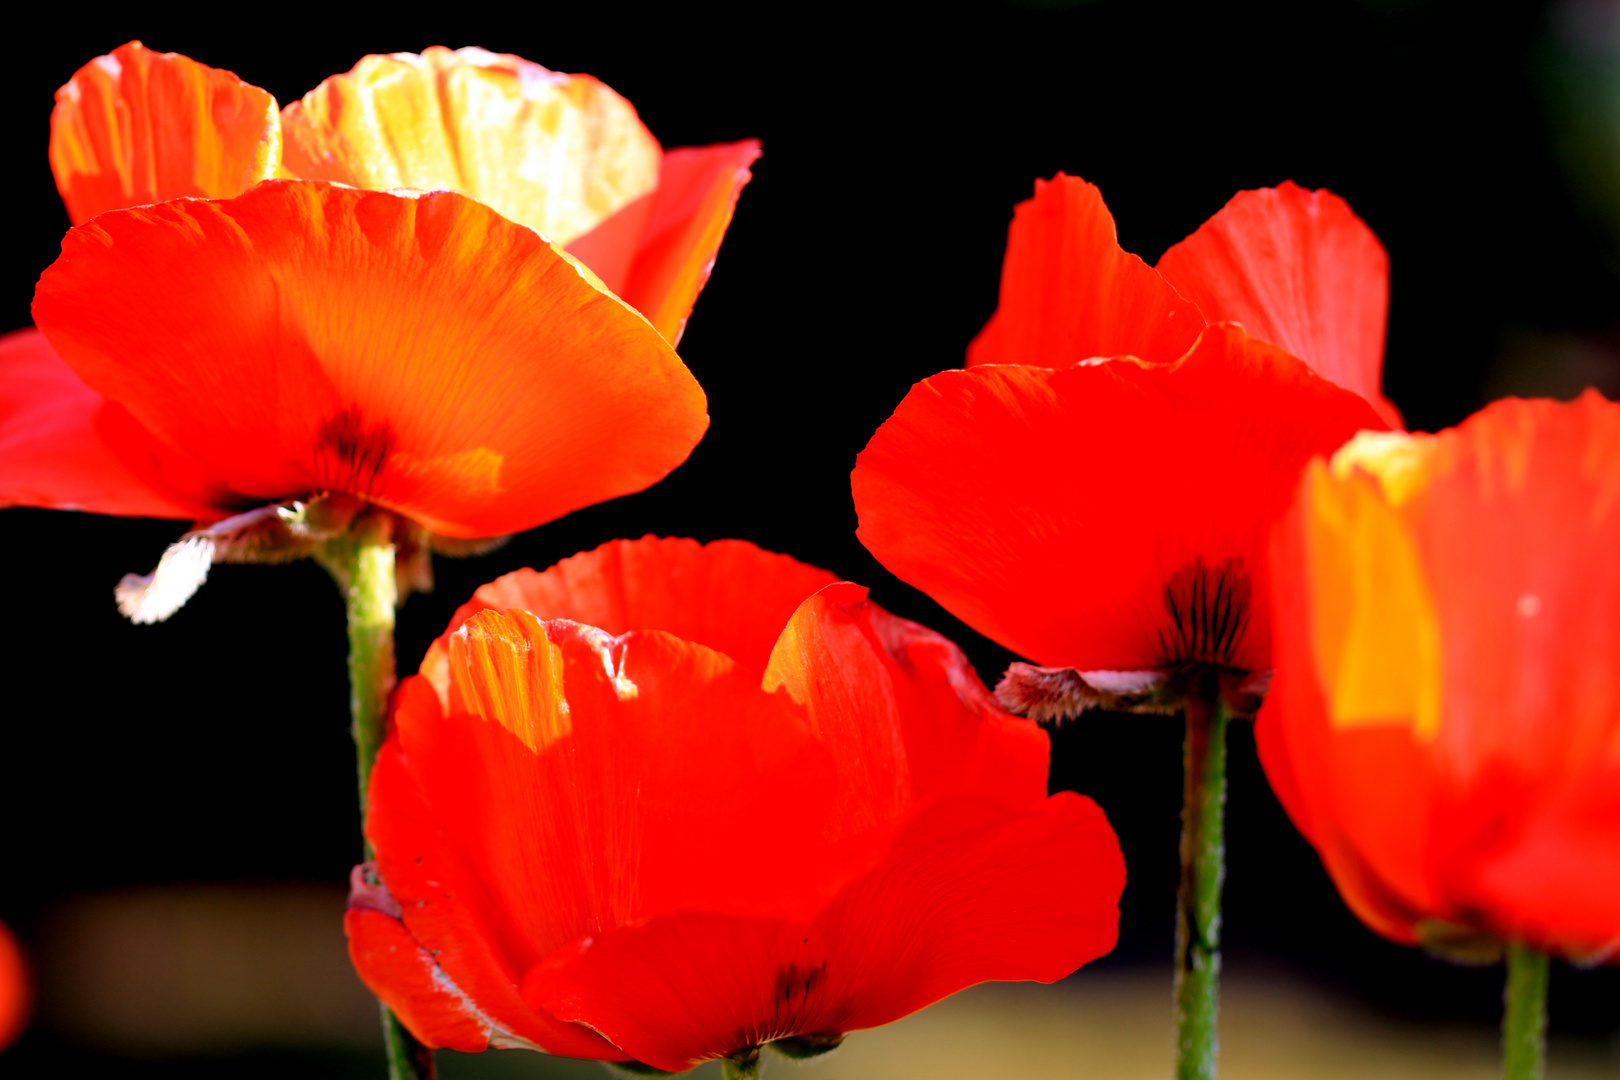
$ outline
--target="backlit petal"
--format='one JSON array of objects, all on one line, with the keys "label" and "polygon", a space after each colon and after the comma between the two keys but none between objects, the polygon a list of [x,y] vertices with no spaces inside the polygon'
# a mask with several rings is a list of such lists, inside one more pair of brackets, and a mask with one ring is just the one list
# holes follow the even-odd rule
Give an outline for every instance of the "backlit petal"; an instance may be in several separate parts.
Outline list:
[{"label": "backlit petal", "polygon": [[[864,865],[870,852],[833,850],[819,839],[831,797],[832,762],[783,695],[765,694],[752,674],[720,654],[660,632],[633,633],[621,640],[563,620],[541,623],[528,614],[484,611],[469,618],[451,638],[449,708],[425,709],[404,698],[395,720],[406,761],[449,841],[469,859],[469,870],[490,887],[507,958],[527,965],[587,934],[662,910],[692,907],[731,912],[812,911]],[[758,860],[764,850],[803,850],[785,863]],[[384,877],[399,894],[389,863]]]},{"label": "backlit petal", "polygon": [[134,516],[209,520],[224,515],[218,501],[226,493],[206,481],[195,464],[159,442],[124,410],[87,387],[57,355],[40,331],[31,328],[0,336],[0,505],[21,505]]},{"label": "backlit petal", "polygon": [[1363,436],[1309,471],[1276,536],[1278,674],[1256,730],[1263,762],[1289,812],[1318,850],[1347,900],[1376,930],[1403,941],[1420,935],[1422,920],[1437,920],[1505,940],[1517,938],[1579,959],[1620,947],[1620,856],[1620,679],[1611,660],[1620,648],[1620,574],[1612,555],[1620,539],[1620,407],[1590,392],[1576,403],[1501,401],[1439,436]]},{"label": "backlit petal", "polygon": [[60,191],[75,225],[108,210],[185,197],[228,198],[275,174],[280,154],[280,123],[275,98],[226,71],[211,68],[176,53],[155,53],[133,40],[83,66],[57,93],[51,124],[50,161]]},{"label": "backlit petal", "polygon": [[996,978],[1054,981],[1113,947],[1125,864],[1102,812],[1089,800],[1066,791],[1022,812],[982,796],[959,796],[932,803],[905,828],[886,860],[811,920],[738,919],[697,912],[674,913],[598,935],[550,959],[524,977],[524,998],[562,1018],[588,1023],[639,1060],[673,1071],[782,1036],[840,1033],[887,1023],[967,986]]},{"label": "backlit petal", "polygon": [[1383,426],[1364,400],[1313,375],[1301,362],[1231,326],[1215,326],[1175,365],[1146,364],[1127,358],[1057,370],[1020,366],[986,366],[942,373],[916,385],[859,456],[852,479],[861,539],[883,564],[981,632],[1042,665],[1090,670],[1140,670],[1196,659],[1254,671],[1270,667],[1265,562],[1268,528],[1291,499],[1299,471],[1313,454],[1333,451],[1358,429]]},{"label": "backlit petal", "polygon": [[803,601],[838,578],[832,574],[741,540],[718,540],[705,545],[685,538],[646,538],[636,541],[618,540],[564,560],[542,572],[520,569],[480,588],[450,621],[452,631],[478,610],[521,608],[543,619],[569,619],[618,635],[634,630],[661,630],[725,654],[759,677],[784,626]]},{"label": "backlit petal", "polygon": [[350,958],[362,980],[424,1045],[475,1053],[488,1048],[490,1029],[465,996],[457,993],[436,967],[433,956],[417,944],[399,920],[378,911],[351,907],[343,918]]},{"label": "backlit petal", "polygon": [[1008,235],[998,310],[968,350],[969,365],[1016,364],[1060,368],[1088,358],[1130,355],[1151,362],[1174,362],[1188,350],[1205,324],[1196,307],[1183,298],[1150,267],[1118,246],[1114,222],[1096,187],[1079,178],[1058,173],[1051,181],[1036,180],[1034,198],[1018,204]]},{"label": "backlit petal", "polygon": [[1239,192],[1223,209],[1191,235],[1165,252],[1156,268],[1183,296],[1196,303],[1208,321],[1239,321],[1252,336],[1275,343],[1306,362],[1316,373],[1366,398],[1390,426],[1400,427],[1400,415],[1382,395],[1381,385],[1389,291],[1388,256],[1376,236],[1342,199],[1325,190],[1309,191],[1287,181],[1277,187]]},{"label": "backlit petal", "polygon": [[[472,1003],[477,1015],[461,1009],[457,1015],[488,1025],[485,1035],[503,1039],[494,1029],[557,1054],[603,1060],[621,1060],[625,1056],[592,1032],[531,1008],[519,997],[517,983],[524,968],[514,968],[511,949],[524,938],[469,867],[469,857],[455,848],[454,837],[441,827],[398,742],[390,740],[379,755],[372,776],[365,831],[376,848],[383,880],[399,905],[410,941],[427,952],[449,983]],[[394,929],[375,926],[369,928],[378,938],[357,954],[351,927],[351,956],[369,986],[392,986],[395,996],[411,1000],[434,999],[424,992],[418,958],[393,956],[389,967],[369,951],[378,946],[405,948]],[[409,679],[400,687],[400,714],[424,726],[443,722],[435,695],[420,679]],[[421,1028],[411,1027],[424,1040],[448,1020],[425,1007]],[[442,1010],[448,1003],[440,999],[434,1009]]]},{"label": "backlit petal", "polygon": [[[696,298],[709,279],[741,190],[751,177],[750,165],[761,155],[758,140],[745,140],[733,143],[675,149],[665,153],[659,182],[620,296],[643,313],[673,345],[679,341]],[[582,251],[597,240],[589,235],[569,246],[589,265],[595,265]]]},{"label": "backlit petal", "polygon": [[123,406],[158,437],[198,460],[236,492],[268,500],[330,489],[361,495],[451,536],[497,535],[526,529],[581,506],[646,487],[685,459],[707,425],[702,391],[664,340],[635,313],[597,287],[538,235],[459,193],[438,193],[414,198],[307,182],[270,181],[231,201],[182,201],[108,214],[71,232],[35,294],[35,319],[86,384]]},{"label": "backlit petal", "polygon": [[510,219],[537,229],[560,246],[571,242],[657,187],[661,151],[628,102],[591,76],[558,74],[518,57],[468,47],[454,51],[437,46],[418,54],[367,55],[348,73],[330,78],[283,112],[285,176],[334,181],[374,190],[408,187],[426,190],[457,190],[477,198]]}]

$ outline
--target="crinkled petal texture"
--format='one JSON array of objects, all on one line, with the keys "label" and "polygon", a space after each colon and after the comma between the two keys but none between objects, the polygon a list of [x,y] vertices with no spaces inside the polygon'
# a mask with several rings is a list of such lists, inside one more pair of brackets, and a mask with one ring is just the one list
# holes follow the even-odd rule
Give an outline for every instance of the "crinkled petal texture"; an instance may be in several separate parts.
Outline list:
[{"label": "crinkled petal texture", "polygon": [[1229,324],[1209,327],[1186,357],[1171,366],[1120,358],[1061,369],[999,364],[943,372],[916,385],[859,456],[852,480],[861,540],[884,565],[982,633],[1045,666],[1128,671],[1202,661],[1251,672],[1270,668],[1266,562],[1267,531],[1290,500],[1300,469],[1314,455],[1333,451],[1359,429],[1385,426],[1361,398],[1314,375],[1303,363]]},{"label": "crinkled petal texture", "polygon": [[1402,427],[1399,412],[1382,396],[1381,385],[1388,303],[1388,257],[1378,238],[1341,198],[1325,190],[1310,191],[1287,181],[1277,187],[1241,192],[1197,231],[1165,252],[1157,265],[1158,272],[1211,321],[1238,321],[1255,337],[1275,343],[1306,362],[1316,373],[1366,398],[1391,427]]},{"label": "crinkled petal texture", "polygon": [[[373,774],[367,824],[382,876],[402,915],[396,953],[352,949],[363,979],[427,1018],[416,1034],[445,1046],[523,1040],[557,1053],[641,1061],[672,1070],[795,1034],[832,1034],[886,1022],[978,980],[1061,977],[1113,946],[1124,865],[1108,823],[1089,799],[1045,795],[1047,738],[1035,725],[1002,713],[949,641],[868,604],[863,590],[738,542],[616,542],[538,575],[512,576],[485,589],[440,643],[440,664],[401,686],[392,733]],[[614,634],[560,615],[598,612],[615,619],[655,618],[752,651],[766,621],[779,633],[768,655],[745,662],[654,625]],[[709,603],[754,628],[728,638],[719,613],[689,611]],[[734,586],[706,592],[689,585],[735,578],[760,592]],[[480,607],[512,598],[535,604],[534,610]],[[791,579],[812,592],[787,606]]]},{"label": "crinkled petal texture", "polygon": [[27,1025],[31,1010],[32,991],[27,968],[20,946],[4,924],[0,922],[0,1050],[4,1049],[19,1037]]},{"label": "crinkled petal texture", "polygon": [[482,49],[433,47],[420,54],[367,55],[348,73],[332,77],[283,111],[285,176],[332,181],[374,190],[405,188],[461,191],[487,204],[506,217],[539,230],[558,245],[565,245],[657,188],[661,150],[629,102],[591,76],[558,74],[515,56],[490,53]]},{"label": "crinkled petal texture", "polygon": [[185,200],[105,214],[67,234],[61,257],[43,275],[33,304],[36,322],[86,386],[124,408],[160,442],[193,460],[235,493],[262,501],[333,489],[365,497],[449,536],[497,535],[532,527],[578,507],[647,487],[684,460],[708,424],[702,391],[662,336],[536,233],[461,194],[443,192],[411,197],[312,182],[269,181],[230,201]]},{"label": "crinkled petal texture", "polygon": [[35,328],[0,336],[0,505],[20,505],[161,518],[214,519],[228,506],[229,496],[219,485],[210,483],[191,460],[160,443],[125,410],[88,388]]},{"label": "crinkled petal texture", "polygon": [[968,349],[969,365],[1015,363],[1062,369],[1085,359],[1130,355],[1150,362],[1171,363],[1186,354],[1206,322],[1196,307],[1139,258],[1120,249],[1114,221],[1096,187],[1079,178],[1059,173],[1050,181],[1036,180],[1034,198],[1018,204],[1008,235],[998,309]]},{"label": "crinkled petal texture", "polygon": [[515,56],[433,47],[420,54],[368,55],[348,73],[330,79],[282,112],[286,143],[282,175],[339,182],[373,190],[404,188],[461,190],[566,248],[652,323],[672,343],[678,341],[697,295],[706,282],[760,143],[755,140],[663,152],[629,102],[591,76],[558,74]]},{"label": "crinkled petal texture", "polygon": [[1613,953],[1620,943],[1620,671],[1620,562],[1620,407],[1590,392],[1575,403],[1503,400],[1441,435],[1362,437],[1326,463],[1313,462],[1274,538],[1276,676],[1257,728],[1262,763],[1293,821],[1316,847],[1350,906],[1377,931],[1411,943],[1432,919],[1579,958]]},{"label": "crinkled petal texture", "polygon": [[50,162],[61,194],[75,225],[106,211],[182,197],[228,198],[275,174],[280,155],[280,121],[274,97],[228,72],[208,67],[179,54],[153,52],[134,40],[82,67],[57,93],[51,123]]}]

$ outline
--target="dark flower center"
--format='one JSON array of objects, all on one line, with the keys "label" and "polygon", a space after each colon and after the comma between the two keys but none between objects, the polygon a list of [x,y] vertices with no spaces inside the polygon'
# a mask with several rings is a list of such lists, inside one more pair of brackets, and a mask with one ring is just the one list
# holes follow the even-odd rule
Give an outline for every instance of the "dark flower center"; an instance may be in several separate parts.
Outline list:
[{"label": "dark flower center", "polygon": [[1173,669],[1205,664],[1230,668],[1248,625],[1252,588],[1247,568],[1241,558],[1229,558],[1212,568],[1200,558],[1175,573],[1164,587],[1164,602],[1170,621],[1170,628],[1159,632],[1164,667]]},{"label": "dark flower center", "polygon": [[314,447],[317,474],[325,488],[369,497],[397,441],[386,423],[367,430],[357,409],[347,409],[323,421],[318,430]]}]

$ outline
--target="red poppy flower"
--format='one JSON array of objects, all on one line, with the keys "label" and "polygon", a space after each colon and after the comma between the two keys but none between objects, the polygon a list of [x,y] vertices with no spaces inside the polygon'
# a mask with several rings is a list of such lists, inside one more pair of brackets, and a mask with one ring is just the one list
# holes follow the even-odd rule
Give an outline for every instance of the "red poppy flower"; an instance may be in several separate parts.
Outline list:
[{"label": "red poppy flower", "polygon": [[471,1050],[513,1045],[681,1071],[709,1057],[748,1062],[767,1041],[799,1054],[832,1047],[845,1032],[885,1023],[985,979],[1058,979],[1113,946],[1124,866],[1102,811],[1073,792],[1046,796],[1047,738],[1034,724],[1002,713],[952,643],[867,602],[865,590],[743,542],[647,539],[613,542],[542,572],[519,571],[479,590],[398,695],[393,728],[371,778],[367,827],[383,887],[360,870],[346,921],[352,956],[364,980],[427,1045]]},{"label": "red poppy flower", "polygon": [[18,1038],[26,1027],[31,1009],[32,994],[26,965],[20,947],[6,926],[0,922],[0,1050],[3,1050]]},{"label": "red poppy flower", "polygon": [[204,543],[165,589],[133,578],[120,602],[140,620],[164,616],[197,586],[217,546],[252,553],[263,540],[238,541],[243,530],[280,529],[279,519],[231,514],[327,491],[360,497],[443,537],[489,537],[529,528],[581,506],[648,487],[685,459],[707,426],[703,393],[671,348],[707,275],[758,143],[662,151],[626,101],[589,76],[558,76],[526,61],[473,49],[369,57],[278,114],[271,96],[228,73],[130,43],[84,67],[58,94],[50,153],[59,186],[77,224],[35,295],[36,331],[0,337],[0,442],[17,450],[0,463],[0,503],[221,522],[193,539]]},{"label": "red poppy flower", "polygon": [[[1117,246],[1113,223],[1094,186],[1061,174],[1018,208],[1009,236],[999,309],[969,350],[970,368],[943,372],[916,385],[859,456],[852,479],[862,541],[888,567],[979,631],[1052,670],[1019,665],[1007,701],[1031,715],[1057,717],[1100,702],[1139,701],[1175,669],[1202,664],[1237,673],[1264,672],[1271,665],[1264,568],[1267,530],[1290,498],[1299,470],[1313,454],[1331,451],[1359,429],[1385,427],[1376,390],[1386,293],[1383,248],[1338,198],[1292,186],[1241,194],[1200,230],[1165,254],[1158,272]],[[1264,341],[1234,324],[1241,320],[1270,339]]]},{"label": "red poppy flower", "polygon": [[1575,403],[1503,400],[1439,436],[1362,435],[1326,462],[1313,461],[1274,537],[1273,558],[1276,677],[1256,729],[1260,755],[1274,789],[1358,916],[1384,936],[1446,950],[1513,940],[1576,958],[1611,954],[1620,944],[1620,564],[1620,407],[1590,391]]}]

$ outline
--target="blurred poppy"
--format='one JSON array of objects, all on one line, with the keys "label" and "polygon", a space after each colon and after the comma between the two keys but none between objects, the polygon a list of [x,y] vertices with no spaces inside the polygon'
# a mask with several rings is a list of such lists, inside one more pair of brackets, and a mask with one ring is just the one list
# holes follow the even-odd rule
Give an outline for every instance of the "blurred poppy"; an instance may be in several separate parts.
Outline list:
[{"label": "blurred poppy", "polygon": [[12,1044],[26,1028],[31,1010],[32,994],[27,968],[20,946],[4,924],[0,922],[0,1051]]},{"label": "blurred poppy", "polygon": [[[17,449],[0,464],[0,502],[229,524],[197,533],[193,552],[171,549],[178,584],[151,596],[151,581],[127,582],[126,612],[160,618],[195,588],[212,555],[247,558],[269,546],[282,557],[321,531],[291,512],[234,517],[254,507],[334,492],[378,505],[441,537],[498,537],[656,482],[686,457],[707,426],[703,393],[671,348],[706,278],[757,142],[662,152],[625,100],[590,77],[557,75],[520,59],[472,49],[369,57],[278,114],[271,96],[228,73],[131,43],[86,65],[58,94],[50,148],[53,169],[76,226],[35,294],[36,330],[0,337],[0,443]],[[466,194],[355,189],[454,188]]]},{"label": "blurred poppy", "polygon": [[1113,947],[1124,868],[1116,839],[1098,807],[1072,792],[1046,796],[1048,739],[1035,725],[1002,712],[950,641],[871,605],[864,589],[744,542],[647,539],[613,542],[542,572],[519,571],[480,589],[399,692],[392,731],[372,775],[367,826],[377,864],[359,868],[346,921],[352,956],[363,978],[426,1044],[466,1050],[517,1046],[676,1070],[719,1057],[746,1073],[766,1042],[796,1057],[831,1048],[849,1031],[886,1023],[980,980],[1060,978]]},{"label": "blurred poppy", "polygon": [[1196,233],[1166,253],[1158,271],[1118,248],[1113,223],[1094,186],[1061,174],[1018,207],[1009,235],[999,309],[970,348],[968,369],[942,372],[916,385],[859,456],[852,480],[861,540],[887,567],[984,634],[1046,667],[1017,664],[1000,691],[1009,707],[1044,720],[1100,704],[1168,707],[1165,677],[1196,669],[1230,673],[1233,689],[1270,667],[1265,565],[1266,531],[1290,498],[1299,470],[1312,454],[1330,452],[1361,428],[1382,428],[1393,413],[1377,392],[1386,299],[1386,260],[1376,239],[1335,196],[1292,186],[1241,194]]},{"label": "blurred poppy", "polygon": [[1611,954],[1620,944],[1620,575],[1620,407],[1590,391],[1576,402],[1502,400],[1440,435],[1362,435],[1327,461],[1313,461],[1275,535],[1273,553],[1276,677],[1256,728],[1267,777],[1297,826],[1313,844],[1348,904],[1372,928],[1393,940],[1486,958],[1508,940],[1580,960]]}]

